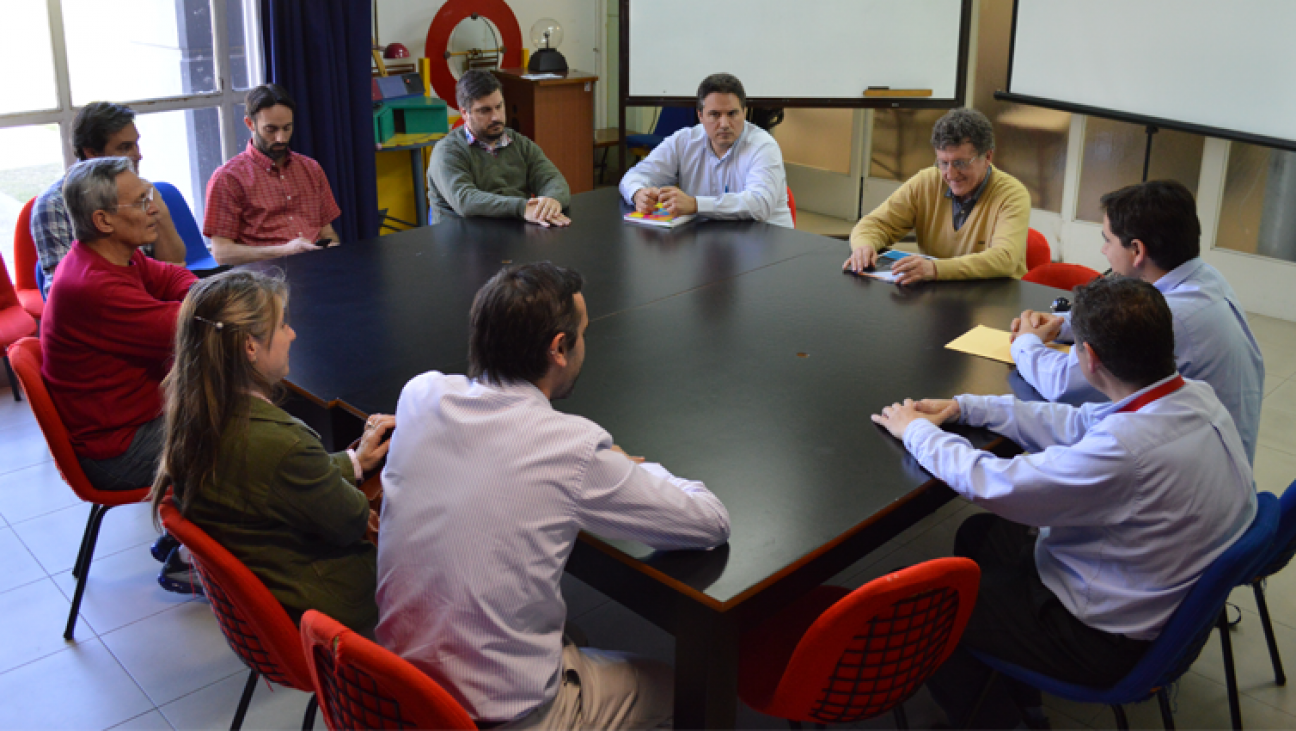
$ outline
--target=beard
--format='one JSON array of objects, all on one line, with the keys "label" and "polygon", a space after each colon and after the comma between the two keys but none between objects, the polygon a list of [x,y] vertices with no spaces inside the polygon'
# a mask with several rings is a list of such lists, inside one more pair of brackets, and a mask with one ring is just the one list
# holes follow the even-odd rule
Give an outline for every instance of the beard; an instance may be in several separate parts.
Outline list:
[{"label": "beard", "polygon": [[502,122],[496,125],[482,129],[480,132],[474,131],[474,136],[492,144],[496,143],[503,135],[505,131],[505,126]]},{"label": "beard", "polygon": [[274,160],[278,160],[282,159],[287,155],[289,148],[288,143],[276,144],[269,143],[262,137],[254,131],[253,136],[254,146],[264,154]]},{"label": "beard", "polygon": [[565,399],[571,396],[574,391],[576,384],[579,379],[580,373],[578,372],[570,381],[556,388],[550,400],[558,400]]}]

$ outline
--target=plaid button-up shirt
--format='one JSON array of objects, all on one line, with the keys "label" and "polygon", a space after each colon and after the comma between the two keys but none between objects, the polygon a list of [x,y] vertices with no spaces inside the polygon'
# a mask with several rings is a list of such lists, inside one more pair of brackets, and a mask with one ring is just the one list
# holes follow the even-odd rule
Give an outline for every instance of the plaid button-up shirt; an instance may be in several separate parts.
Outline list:
[{"label": "plaid button-up shirt", "polygon": [[321,229],[341,216],[327,179],[318,163],[311,158],[290,151],[284,159],[277,162],[264,154],[249,140],[247,149],[227,162],[214,173],[208,184],[203,235],[210,237],[220,236],[249,246],[265,246],[282,244],[297,238],[316,239]]}]

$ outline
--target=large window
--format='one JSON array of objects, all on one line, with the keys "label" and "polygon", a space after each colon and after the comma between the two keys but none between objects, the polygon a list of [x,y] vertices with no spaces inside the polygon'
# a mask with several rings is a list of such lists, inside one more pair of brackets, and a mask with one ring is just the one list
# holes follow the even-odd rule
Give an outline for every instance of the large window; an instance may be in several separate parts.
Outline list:
[{"label": "large window", "polygon": [[31,0],[6,7],[7,41],[0,45],[0,63],[23,72],[6,74],[0,96],[0,143],[7,152],[0,161],[0,252],[12,268],[12,234],[19,211],[26,202],[62,176],[75,157],[67,142],[77,110],[92,101],[112,101],[133,107],[141,139],[141,176],[171,183],[182,192],[201,225],[206,183],[212,172],[246,143],[242,101],[247,88],[261,82],[262,68],[259,39],[258,0]]}]

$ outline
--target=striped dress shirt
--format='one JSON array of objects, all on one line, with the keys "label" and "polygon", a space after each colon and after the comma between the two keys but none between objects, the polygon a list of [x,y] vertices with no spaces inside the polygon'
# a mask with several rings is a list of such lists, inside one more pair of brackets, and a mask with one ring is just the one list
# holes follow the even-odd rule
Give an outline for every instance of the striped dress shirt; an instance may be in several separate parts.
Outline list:
[{"label": "striped dress shirt", "polygon": [[499,722],[516,719],[554,698],[558,690],[566,607],[558,584],[579,531],[637,541],[657,549],[708,548],[724,543],[729,537],[729,517],[721,502],[700,483],[675,477],[658,465],[637,465],[615,449],[610,434],[586,418],[555,411],[541,390],[526,382],[499,386],[433,371],[414,378],[405,387],[397,404],[397,423],[383,476],[384,502],[378,553],[378,641],[440,682],[478,721]]}]

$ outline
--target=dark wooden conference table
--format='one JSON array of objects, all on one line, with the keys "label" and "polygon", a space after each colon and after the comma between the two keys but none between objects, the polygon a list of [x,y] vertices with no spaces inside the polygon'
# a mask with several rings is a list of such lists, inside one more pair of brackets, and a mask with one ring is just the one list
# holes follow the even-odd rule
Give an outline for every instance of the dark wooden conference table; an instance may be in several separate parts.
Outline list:
[{"label": "dark wooden conference table", "polygon": [[[951,499],[952,492],[925,472],[897,441],[871,422],[868,416],[896,399],[1010,392],[1007,366],[943,348],[977,323],[1005,328],[1023,308],[1045,309],[1057,291],[1012,280],[937,283],[905,288],[840,272],[848,247],[841,241],[759,223],[696,222],[670,232],[623,223],[617,192],[609,188],[575,196],[569,229],[544,229],[517,221],[462,219],[277,261],[291,283],[291,319],[297,333],[289,382],[295,392],[359,430],[358,415],[394,411],[400,390],[411,377],[426,371],[463,372],[466,366],[468,309],[475,291],[504,264],[546,260],[581,271],[590,319],[585,367],[572,397],[555,405],[603,425],[628,452],[662,463],[675,474],[702,481],[725,503],[731,515],[732,539],[712,551],[656,552],[638,544],[582,535],[567,571],[676,636],[676,727],[732,728],[735,718],[739,636]],[[964,431],[980,447],[1011,450],[1011,445],[982,430]]]}]

